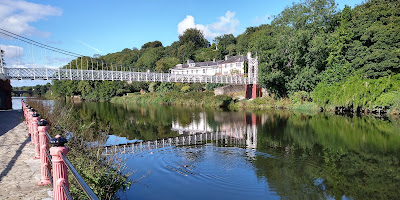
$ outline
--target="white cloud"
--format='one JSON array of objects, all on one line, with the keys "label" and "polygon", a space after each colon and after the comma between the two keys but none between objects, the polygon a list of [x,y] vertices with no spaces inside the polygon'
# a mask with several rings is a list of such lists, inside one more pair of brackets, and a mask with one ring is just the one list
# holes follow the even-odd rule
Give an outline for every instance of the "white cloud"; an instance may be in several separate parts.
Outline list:
[{"label": "white cloud", "polygon": [[211,29],[218,32],[223,34],[230,33],[235,33],[238,28],[240,23],[239,21],[235,16],[236,13],[228,10],[225,14],[225,16],[221,16],[219,17],[219,21],[214,23],[210,25]]},{"label": "white cloud", "polygon": [[[11,32],[18,34],[31,35],[37,35],[41,36],[46,37],[50,35],[50,33],[41,31],[30,25],[30,23],[38,21],[46,18],[46,16],[59,16],[62,14],[62,10],[60,8],[54,7],[47,5],[38,4],[24,1],[17,0],[0,0],[0,27],[4,28]],[[0,38],[5,36],[0,34]]]},{"label": "white cloud", "polygon": [[5,59],[10,58],[15,58],[23,56],[24,50],[24,48],[22,47],[10,45],[0,45],[0,49],[4,51],[4,57]]},{"label": "white cloud", "polygon": [[208,25],[198,24],[195,23],[195,20],[193,16],[189,15],[187,15],[185,19],[181,21],[178,25],[178,29],[177,30],[179,35],[182,35],[186,29],[192,28],[196,28],[202,31],[203,31],[205,38],[211,40],[220,35],[233,33],[232,34],[236,33],[238,28],[239,28],[240,22],[237,18],[235,18],[236,13],[228,10],[225,14],[224,16],[219,16],[218,21]]}]

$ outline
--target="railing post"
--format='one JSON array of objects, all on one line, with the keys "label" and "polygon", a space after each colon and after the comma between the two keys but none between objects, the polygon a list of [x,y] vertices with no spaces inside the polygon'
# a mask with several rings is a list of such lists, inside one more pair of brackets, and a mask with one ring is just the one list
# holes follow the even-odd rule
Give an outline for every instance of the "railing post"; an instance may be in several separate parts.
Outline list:
[{"label": "railing post", "polygon": [[65,200],[67,199],[67,195],[65,194],[63,190],[63,186],[67,186],[65,187],[69,189],[67,167],[62,158],[60,154],[61,153],[65,155],[69,152],[68,148],[63,145],[67,142],[67,140],[59,135],[55,136],[57,137],[50,139],[50,143],[54,146],[50,148],[50,153],[52,157],[53,177],[53,190],[54,200]]},{"label": "railing post", "polygon": [[[25,106],[24,112],[25,124],[28,125],[28,120],[27,122],[28,118],[28,114],[29,106],[27,103]],[[28,135],[29,137],[29,132]]]},{"label": "railing post", "polygon": [[40,119],[39,114],[35,112],[32,114],[31,121],[31,127],[32,131],[31,136],[31,141],[32,139],[34,146],[35,144],[35,155],[34,159],[40,159],[40,146],[39,142],[38,127],[38,122]]},{"label": "railing post", "polygon": [[34,141],[32,137],[33,137],[32,133],[33,133],[31,121],[32,115],[35,111],[35,109],[31,108],[28,110],[26,123],[28,127],[28,134],[31,135],[31,144],[34,144]]},{"label": "railing post", "polygon": [[27,106],[28,106],[23,100],[22,108],[24,116],[25,121],[26,120],[26,116]]},{"label": "railing post", "polygon": [[39,186],[47,185],[51,183],[50,181],[48,172],[50,171],[49,164],[50,166],[49,160],[47,156],[47,152],[49,147],[49,140],[45,132],[49,130],[49,129],[47,121],[46,121],[42,119],[38,123],[39,127],[38,128],[39,135],[40,149],[41,169],[41,177],[38,183]]},{"label": "railing post", "polygon": [[[25,122],[26,126],[28,126],[28,111],[30,110],[29,105],[26,105],[26,108],[24,112]],[[28,134],[29,136],[29,133]]]}]

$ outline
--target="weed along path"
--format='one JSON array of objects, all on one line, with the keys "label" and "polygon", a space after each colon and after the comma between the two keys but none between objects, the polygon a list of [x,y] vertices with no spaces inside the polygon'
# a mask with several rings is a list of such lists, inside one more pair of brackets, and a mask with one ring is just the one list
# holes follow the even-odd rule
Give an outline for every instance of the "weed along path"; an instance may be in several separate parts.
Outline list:
[{"label": "weed along path", "polygon": [[25,123],[22,121],[23,115],[21,110],[13,110],[11,111],[0,111],[0,199],[4,200],[7,199],[52,199],[49,195],[52,189],[51,186],[38,186],[38,182],[40,177],[40,160],[34,160],[34,146],[30,144],[30,137],[27,136],[28,132]]}]

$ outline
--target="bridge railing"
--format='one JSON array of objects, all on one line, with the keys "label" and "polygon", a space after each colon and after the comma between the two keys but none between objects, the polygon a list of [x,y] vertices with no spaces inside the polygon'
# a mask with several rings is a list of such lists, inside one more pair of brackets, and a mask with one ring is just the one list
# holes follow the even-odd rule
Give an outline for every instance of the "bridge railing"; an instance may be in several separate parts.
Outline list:
[{"label": "bridge railing", "polygon": [[[89,199],[94,200],[98,200],[98,198],[75,169],[66,156],[68,152],[68,148],[64,145],[68,140],[58,135],[52,139],[48,133],[49,129],[45,120],[41,120],[33,108],[32,108],[22,100],[22,107],[27,127],[28,125],[28,131],[35,148],[35,155],[34,159],[40,159],[41,163],[41,176],[38,185],[40,186],[52,184],[53,190],[54,200],[70,200],[72,197],[69,192],[69,185],[67,168],[72,174]],[[49,150],[49,143],[53,145]]]},{"label": "bridge railing", "polygon": [[39,80],[99,80],[122,81],[131,81],[154,82],[174,82],[197,83],[214,83],[235,84],[240,85],[257,83],[257,77],[248,77],[236,75],[228,75],[224,76],[216,75],[206,75],[184,74],[158,73],[142,72],[120,71],[93,70],[73,69],[49,68],[8,68],[4,67],[4,74],[7,79],[16,79],[20,80],[24,79]]}]

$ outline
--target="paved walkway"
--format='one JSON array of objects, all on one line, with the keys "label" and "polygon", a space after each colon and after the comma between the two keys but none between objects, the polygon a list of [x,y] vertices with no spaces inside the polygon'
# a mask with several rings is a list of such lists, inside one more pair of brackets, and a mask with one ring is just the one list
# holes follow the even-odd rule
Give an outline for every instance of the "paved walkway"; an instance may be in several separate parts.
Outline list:
[{"label": "paved walkway", "polygon": [[21,110],[13,110],[11,111],[0,111],[0,199],[4,200],[7,199],[26,199],[30,200],[45,199],[52,199],[49,195],[51,192],[51,186],[38,186],[37,183],[40,177],[40,160],[33,160],[34,154],[34,146],[29,144],[31,139],[27,135],[26,124],[22,121],[23,115]]}]

